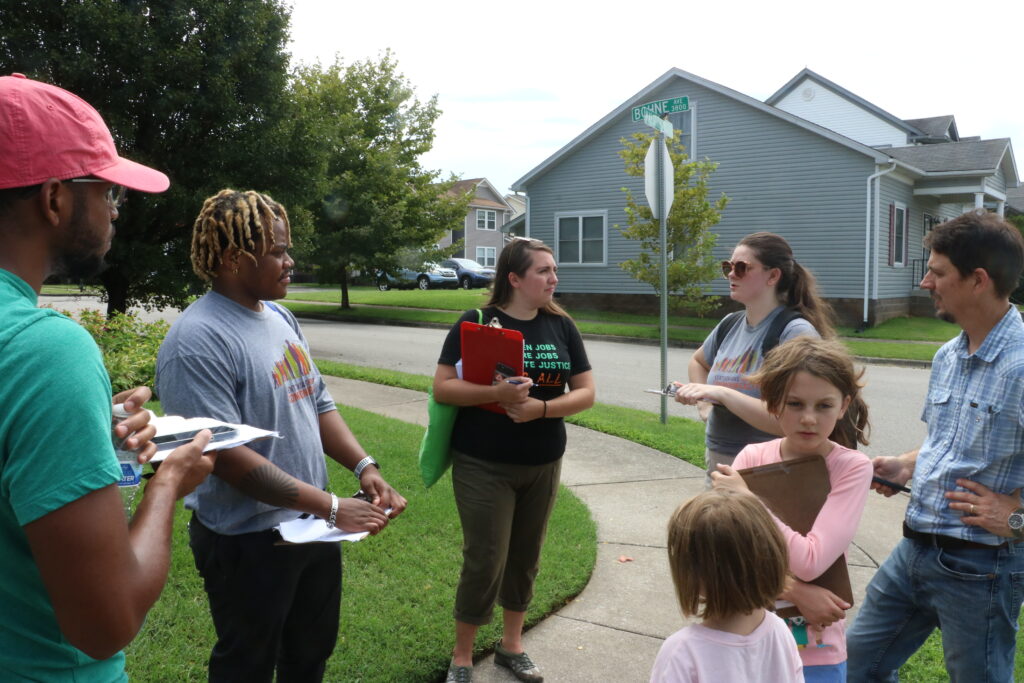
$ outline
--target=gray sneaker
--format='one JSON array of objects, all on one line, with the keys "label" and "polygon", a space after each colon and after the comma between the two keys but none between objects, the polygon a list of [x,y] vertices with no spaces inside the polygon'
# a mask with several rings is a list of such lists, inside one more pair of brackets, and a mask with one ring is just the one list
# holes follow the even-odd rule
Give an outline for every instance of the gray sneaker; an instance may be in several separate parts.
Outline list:
[{"label": "gray sneaker", "polygon": [[472,667],[462,666],[458,666],[451,662],[447,674],[445,681],[445,683],[472,683],[473,678]]},{"label": "gray sneaker", "polygon": [[517,654],[505,650],[501,645],[501,640],[495,644],[495,656],[494,660],[496,665],[508,668],[519,680],[526,681],[533,683],[542,683],[544,679],[540,671],[525,652]]}]

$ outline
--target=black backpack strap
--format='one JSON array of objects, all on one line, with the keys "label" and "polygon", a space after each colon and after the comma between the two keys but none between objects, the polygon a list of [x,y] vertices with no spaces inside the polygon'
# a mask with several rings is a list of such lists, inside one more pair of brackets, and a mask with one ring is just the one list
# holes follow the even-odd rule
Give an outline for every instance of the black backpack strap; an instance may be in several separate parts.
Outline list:
[{"label": "black backpack strap", "polygon": [[791,308],[784,308],[775,318],[772,322],[764,339],[762,345],[762,354],[767,354],[767,352],[778,345],[780,341],[781,335],[789,323],[796,319],[805,318],[799,310]]},{"label": "black backpack strap", "polygon": [[[720,322],[715,333],[715,339],[716,355],[721,346],[728,334],[745,315],[745,310],[740,310],[726,315]],[[713,364],[713,358],[706,358],[709,364]]]}]

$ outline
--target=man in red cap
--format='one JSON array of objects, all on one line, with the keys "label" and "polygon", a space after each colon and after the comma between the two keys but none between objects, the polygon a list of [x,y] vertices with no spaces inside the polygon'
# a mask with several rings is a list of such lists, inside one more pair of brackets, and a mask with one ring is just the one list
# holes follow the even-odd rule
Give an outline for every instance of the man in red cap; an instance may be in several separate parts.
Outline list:
[{"label": "man in red cap", "polygon": [[[95,108],[67,91],[17,75],[0,77],[0,378],[0,558],[0,680],[127,681],[121,649],[133,639],[167,579],[175,501],[191,490],[212,470],[212,458],[200,452],[209,440],[208,431],[172,453],[149,482],[129,527],[117,488],[121,473],[111,442],[112,407],[110,383],[97,347],[83,327],[54,311],[37,308],[37,294],[48,275],[59,270],[81,278],[97,270],[110,246],[123,188],[162,193],[170,183],[163,173],[119,157],[109,130]],[[127,437],[126,448],[138,448],[141,463],[155,452],[147,413],[140,408],[151,394],[145,387],[114,396],[133,415],[116,426],[116,437]]]}]

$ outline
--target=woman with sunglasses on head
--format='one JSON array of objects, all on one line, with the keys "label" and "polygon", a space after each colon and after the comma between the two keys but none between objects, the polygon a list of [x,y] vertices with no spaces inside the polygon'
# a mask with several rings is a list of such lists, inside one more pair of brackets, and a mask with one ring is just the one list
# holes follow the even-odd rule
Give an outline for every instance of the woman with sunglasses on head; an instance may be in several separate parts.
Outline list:
[{"label": "woman with sunglasses on head", "polygon": [[693,355],[688,367],[689,384],[677,383],[676,402],[697,406],[706,422],[706,485],[710,487],[710,473],[716,471],[718,464],[730,465],[739,451],[748,444],[768,441],[782,435],[777,419],[770,415],[760,396],[760,390],[746,378],[758,371],[768,350],[775,345],[801,335],[826,338],[835,337],[831,308],[818,294],[814,276],[794,259],[790,245],[780,236],[766,231],[745,236],[734,249],[731,260],[722,262],[723,274],[730,282],[730,298],[744,305],[743,314],[737,319],[726,316]]},{"label": "woman with sunglasses on head", "polygon": [[[432,388],[437,401],[461,407],[452,432],[452,482],[464,535],[462,568],[455,601],[455,648],[446,681],[464,683],[472,681],[473,647],[479,626],[490,623],[495,600],[503,607],[503,636],[495,647],[495,661],[523,681],[543,681],[542,675],[522,649],[522,631],[526,610],[531,599],[547,522],[555,501],[566,440],[563,418],[590,408],[595,398],[594,380],[580,334],[570,317],[553,300],[558,271],[551,248],[538,240],[517,238],[508,243],[499,255],[490,302],[480,310],[467,311],[448,333],[438,363]],[[476,322],[480,319],[524,334],[524,376],[487,385],[474,384],[461,379],[456,366],[462,357],[460,331],[462,321]],[[496,402],[503,406],[504,414],[477,407]]]}]

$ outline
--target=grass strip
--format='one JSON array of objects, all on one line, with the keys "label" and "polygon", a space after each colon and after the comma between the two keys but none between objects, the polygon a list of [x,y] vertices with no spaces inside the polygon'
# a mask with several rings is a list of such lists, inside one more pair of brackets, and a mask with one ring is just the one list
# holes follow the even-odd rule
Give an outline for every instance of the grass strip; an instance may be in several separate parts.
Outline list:
[{"label": "grass strip", "polygon": [[[596,403],[591,409],[579,414],[565,418],[566,422],[643,444],[703,468],[704,440],[704,428],[702,423],[684,417],[670,416],[668,425],[662,425],[658,415],[652,412],[600,403]],[[430,376],[317,359],[316,364],[323,374],[371,382],[384,385],[426,392],[432,381]]]},{"label": "grass strip", "polygon": [[[455,636],[451,612],[461,561],[461,530],[448,475],[427,491],[421,482],[416,456],[424,428],[343,405],[338,409],[361,443],[385,465],[388,481],[410,501],[408,509],[379,535],[354,544],[344,543],[344,578],[341,626],[337,647],[328,663],[325,680],[390,683],[394,681],[431,682],[439,680],[447,668]],[[170,577],[162,596],[148,616],[142,632],[127,650],[127,670],[131,681],[151,682],[205,680],[208,656],[215,639],[204,590],[187,545],[187,511],[179,504],[175,519]],[[588,581],[596,559],[596,527],[585,505],[563,486],[551,518],[528,624],[534,624],[578,594]],[[343,496],[359,488],[350,472],[328,459],[330,488]],[[479,631],[477,652],[487,651],[500,636],[501,617]]]},{"label": "grass strip", "polygon": [[[288,301],[284,304],[297,315],[314,315],[335,320],[360,322],[370,320],[405,322],[423,322],[447,325],[453,324],[459,315],[453,312],[401,309],[382,309],[362,307],[346,311],[322,305]],[[903,343],[887,341],[842,339],[852,354],[860,357],[881,359],[930,361],[941,344],[914,342]],[[576,323],[582,334],[587,334],[656,341],[660,339],[660,331],[656,328],[614,323],[601,323],[581,320]],[[669,328],[669,340],[698,346],[707,336],[707,330],[695,328]]]}]

